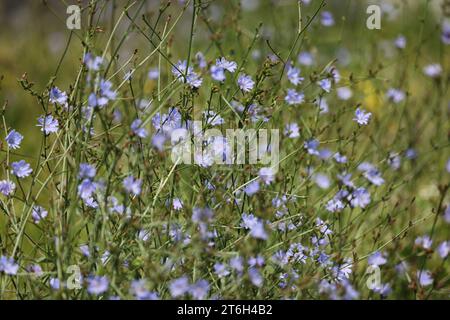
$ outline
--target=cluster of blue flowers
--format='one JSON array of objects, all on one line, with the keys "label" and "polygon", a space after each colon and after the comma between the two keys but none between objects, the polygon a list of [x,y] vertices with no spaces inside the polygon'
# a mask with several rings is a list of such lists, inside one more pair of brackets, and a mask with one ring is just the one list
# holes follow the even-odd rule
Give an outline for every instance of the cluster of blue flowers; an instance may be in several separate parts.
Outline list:
[{"label": "cluster of blue flowers", "polygon": [[[41,146],[39,155],[28,158],[21,154],[26,130],[4,129],[4,174],[0,182],[1,208],[10,229],[0,244],[0,276],[2,281],[24,273],[33,275],[29,281],[39,282],[36,295],[62,297],[72,295],[67,265],[79,266],[80,298],[133,299],[309,298],[346,299],[399,297],[410,289],[417,297],[442,296],[447,282],[449,245],[447,229],[450,223],[448,142],[442,134],[445,123],[430,127],[428,117],[444,117],[444,110],[418,111],[408,114],[409,102],[435,101],[439,108],[448,102],[444,80],[448,75],[447,64],[428,59],[418,67],[421,85],[431,88],[421,101],[403,81],[380,81],[376,69],[359,76],[353,69],[353,56],[343,46],[338,48],[338,60],[314,46],[315,38],[303,40],[301,47],[283,48],[289,56],[278,53],[269,27],[266,43],[257,36],[245,55],[223,45],[216,37],[208,48],[191,55],[191,44],[187,60],[177,50],[166,57],[163,50],[170,52],[168,43],[156,48],[159,58],[149,56],[140,63],[132,59],[118,67],[119,56],[97,55],[94,46],[84,55],[76,81],[64,91],[52,83],[39,97],[46,109],[37,121]],[[274,148],[273,141],[250,140],[249,135],[237,143],[258,151],[258,161],[279,149],[277,166],[262,163],[233,163],[235,143],[223,135],[204,137],[205,130],[255,130],[260,129],[280,129],[280,145]],[[181,144],[200,139],[200,150],[193,149],[193,164],[179,163],[170,158]],[[397,59],[411,49],[406,36],[399,34],[387,44],[398,50],[382,59]],[[338,23],[331,11],[321,11],[312,27],[324,33]],[[365,286],[366,270],[381,270],[384,276],[373,286]],[[450,45],[450,25],[444,22],[439,40],[444,47]],[[294,4],[311,9],[315,2],[303,0]],[[28,239],[37,248],[25,254]],[[243,0],[242,9],[252,7]],[[167,35],[156,35],[163,42]]]}]

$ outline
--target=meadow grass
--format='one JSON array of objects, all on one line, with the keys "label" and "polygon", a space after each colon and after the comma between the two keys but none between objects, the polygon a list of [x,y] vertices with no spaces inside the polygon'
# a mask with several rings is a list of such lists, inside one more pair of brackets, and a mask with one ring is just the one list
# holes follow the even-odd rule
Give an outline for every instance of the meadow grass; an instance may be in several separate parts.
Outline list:
[{"label": "meadow grass", "polygon": [[[2,107],[2,175],[0,183],[0,299],[447,299],[449,295],[448,263],[450,210],[450,138],[449,59],[450,28],[445,12],[434,12],[435,1],[396,4],[390,9],[383,0],[381,30],[369,30],[366,26],[368,4],[363,1],[188,1],[114,1],[92,0],[81,2],[81,30],[66,29],[65,1],[50,1],[28,9],[32,18],[42,11],[44,21],[22,20],[25,26],[41,26],[26,32],[11,21],[1,32],[10,46],[1,45],[2,79],[0,97]],[[249,148],[244,153],[248,161],[252,148],[269,157],[278,148],[276,163],[237,163],[230,151],[226,130],[263,130],[278,130],[280,139],[276,146],[273,134],[265,145],[253,137],[236,146]],[[192,149],[193,163],[172,159],[180,143],[188,147],[196,140],[207,150],[205,155]],[[206,130],[218,129],[224,136],[205,137]]]}]

